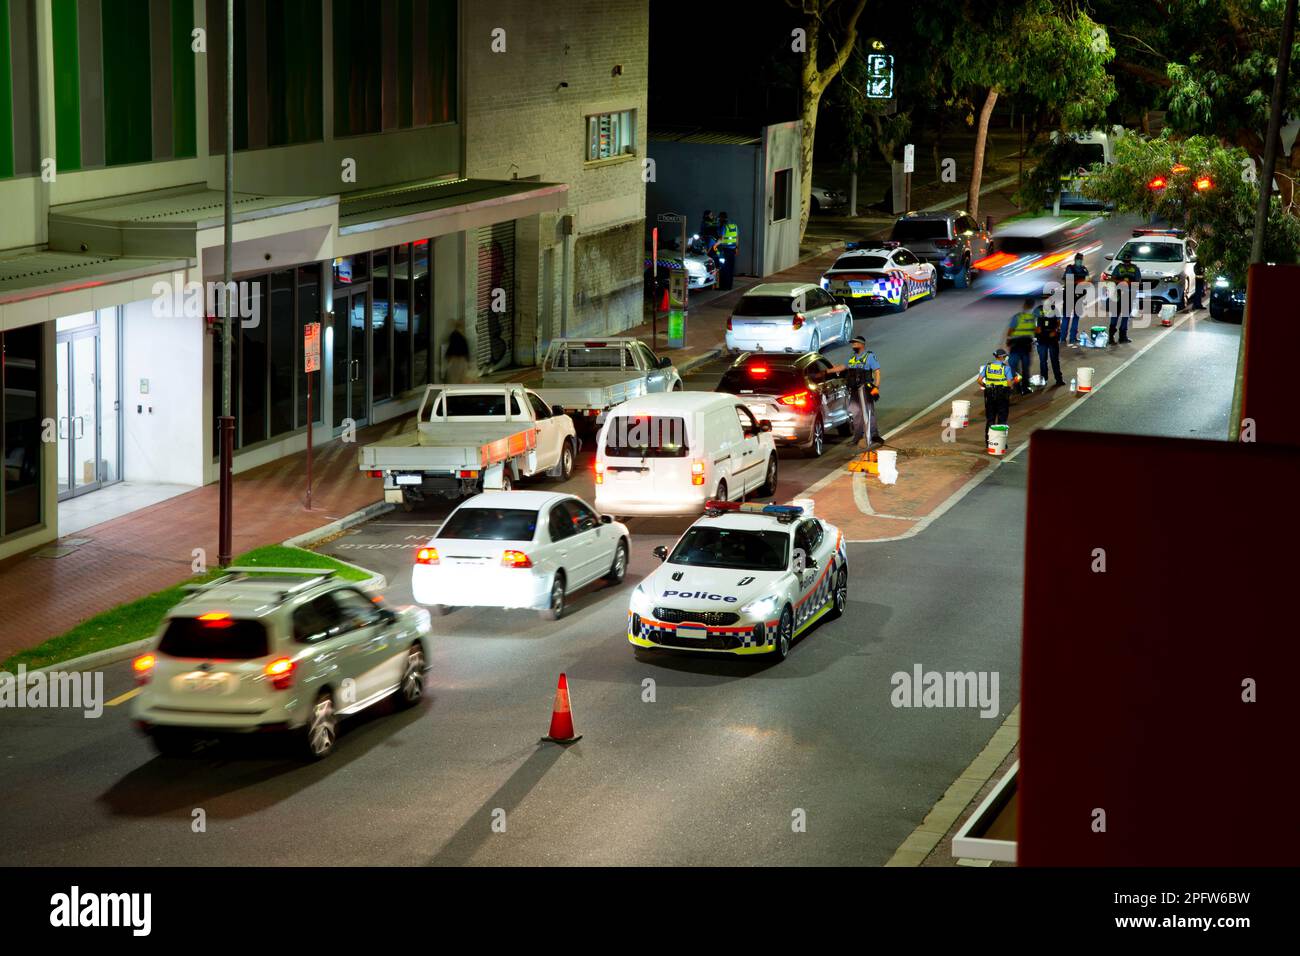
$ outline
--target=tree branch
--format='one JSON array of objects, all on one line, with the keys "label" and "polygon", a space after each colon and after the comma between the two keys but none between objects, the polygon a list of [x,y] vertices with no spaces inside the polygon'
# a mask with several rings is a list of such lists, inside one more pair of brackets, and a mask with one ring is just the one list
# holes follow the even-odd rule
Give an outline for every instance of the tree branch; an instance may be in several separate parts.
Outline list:
[{"label": "tree branch", "polygon": [[1166,75],[1141,65],[1117,59],[1111,62],[1114,67],[1146,81],[1167,88],[1172,87],[1172,82]]}]

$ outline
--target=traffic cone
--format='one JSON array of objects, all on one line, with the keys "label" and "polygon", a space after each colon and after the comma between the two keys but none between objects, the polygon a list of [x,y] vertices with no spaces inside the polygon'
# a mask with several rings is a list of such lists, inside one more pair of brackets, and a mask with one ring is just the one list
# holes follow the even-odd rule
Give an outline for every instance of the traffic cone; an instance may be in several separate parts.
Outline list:
[{"label": "traffic cone", "polygon": [[558,681],[549,733],[543,740],[563,744],[569,744],[581,739],[581,735],[575,734],[568,689],[567,678],[566,674],[561,673]]},{"label": "traffic cone", "polygon": [[667,313],[670,307],[669,298],[669,290],[665,288],[661,299],[660,312]]}]

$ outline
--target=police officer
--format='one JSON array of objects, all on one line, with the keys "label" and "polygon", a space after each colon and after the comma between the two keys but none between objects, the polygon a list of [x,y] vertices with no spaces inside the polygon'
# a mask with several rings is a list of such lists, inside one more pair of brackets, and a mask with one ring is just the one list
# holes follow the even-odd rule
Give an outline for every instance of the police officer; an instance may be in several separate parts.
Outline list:
[{"label": "police officer", "polygon": [[1062,376],[1059,357],[1060,335],[1063,320],[1060,316],[1053,295],[1044,300],[1038,314],[1035,338],[1040,367],[1040,375],[1045,383],[1047,379],[1048,358],[1050,358],[1056,386],[1061,386],[1065,384]]},{"label": "police officer", "polygon": [[1073,348],[1078,348],[1079,303],[1082,297],[1082,286],[1088,281],[1089,271],[1084,263],[1083,253],[1076,253],[1071,265],[1066,267],[1062,278],[1066,307],[1061,316],[1062,341]]},{"label": "police officer", "polygon": [[881,374],[881,368],[873,352],[867,350],[865,338],[859,334],[851,340],[852,354],[846,364],[832,366],[830,373],[843,373],[850,392],[850,408],[853,424],[853,438],[859,447],[869,447],[865,437],[870,434],[870,444],[884,444],[879,432],[875,404],[878,399]]},{"label": "police officer", "polygon": [[[1131,259],[1131,253],[1126,250],[1122,255],[1121,259],[1110,271],[1111,279],[1118,285],[1119,301],[1110,319],[1109,334],[1109,344],[1129,343],[1128,333],[1129,317],[1137,305],[1137,294],[1142,278],[1141,271]],[[1117,321],[1119,334],[1116,339]]]},{"label": "police officer", "polygon": [[731,222],[726,211],[721,211],[718,220],[719,240],[718,244],[721,257],[721,277],[720,288],[724,290],[730,290],[733,286],[739,235],[738,228],[735,223]]},{"label": "police officer", "polygon": [[1017,391],[1021,394],[1027,394],[1029,390],[1026,381],[1029,375],[1030,353],[1034,343],[1038,325],[1038,319],[1035,313],[1035,299],[1026,297],[1023,301],[1022,309],[1013,316],[1008,327],[1006,344],[1010,352],[1010,364],[1013,370],[1018,370],[1015,383]]},{"label": "police officer", "polygon": [[997,424],[1008,424],[1011,389],[1020,382],[1020,377],[1005,360],[1008,354],[1005,349],[999,349],[994,352],[994,361],[986,364],[980,368],[976,383],[983,389],[986,421],[986,446],[989,438],[990,426]]},{"label": "police officer", "polygon": [[707,250],[719,234],[719,226],[718,221],[711,210],[705,209],[698,232],[703,243]]}]

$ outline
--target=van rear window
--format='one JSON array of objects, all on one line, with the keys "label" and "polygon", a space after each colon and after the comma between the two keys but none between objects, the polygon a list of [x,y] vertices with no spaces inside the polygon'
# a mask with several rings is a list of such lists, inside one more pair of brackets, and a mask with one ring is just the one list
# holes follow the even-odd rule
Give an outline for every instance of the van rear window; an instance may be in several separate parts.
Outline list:
[{"label": "van rear window", "polygon": [[226,618],[206,621],[187,617],[170,620],[160,642],[159,652],[172,657],[213,660],[250,660],[269,655],[268,635],[264,626],[259,620]]},{"label": "van rear window", "polygon": [[684,419],[679,417],[619,415],[611,418],[606,428],[604,452],[606,456],[620,458],[682,458],[689,453]]}]

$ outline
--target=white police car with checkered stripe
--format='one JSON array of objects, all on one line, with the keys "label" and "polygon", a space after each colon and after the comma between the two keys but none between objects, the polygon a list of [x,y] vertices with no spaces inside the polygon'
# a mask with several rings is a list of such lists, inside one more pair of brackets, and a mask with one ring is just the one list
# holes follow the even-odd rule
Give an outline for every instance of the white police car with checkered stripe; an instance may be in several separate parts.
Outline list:
[{"label": "white police car with checkered stripe", "polygon": [[922,260],[895,242],[886,242],[876,246],[850,246],[822,276],[821,285],[831,295],[851,308],[873,306],[890,306],[897,311],[904,311],[913,300],[937,297],[939,276],[935,266]]},{"label": "white police car with checkered stripe", "polygon": [[813,516],[810,501],[799,506],[707,501],[705,515],[691,526],[670,550],[661,546],[654,552],[664,563],[633,590],[628,615],[628,640],[633,646],[743,655],[773,654],[783,661],[795,640],[821,619],[842,616],[847,598],[848,566],[845,542],[839,528]]}]

